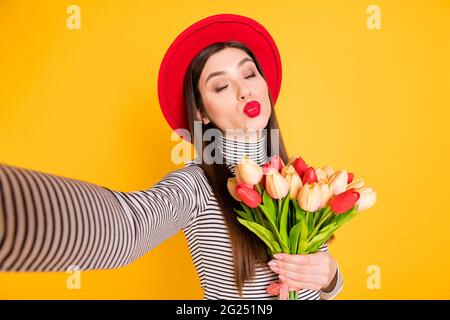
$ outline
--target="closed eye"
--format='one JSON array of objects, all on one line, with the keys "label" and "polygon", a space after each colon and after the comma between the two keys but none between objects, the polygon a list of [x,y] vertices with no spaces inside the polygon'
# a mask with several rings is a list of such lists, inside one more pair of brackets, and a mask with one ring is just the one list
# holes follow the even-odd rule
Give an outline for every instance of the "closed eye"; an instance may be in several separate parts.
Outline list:
[{"label": "closed eye", "polygon": [[[219,88],[215,89],[216,92],[219,92],[223,90],[229,86],[227,84],[226,86]],[[256,74],[254,73],[250,75],[245,78],[246,79],[256,77]]]}]

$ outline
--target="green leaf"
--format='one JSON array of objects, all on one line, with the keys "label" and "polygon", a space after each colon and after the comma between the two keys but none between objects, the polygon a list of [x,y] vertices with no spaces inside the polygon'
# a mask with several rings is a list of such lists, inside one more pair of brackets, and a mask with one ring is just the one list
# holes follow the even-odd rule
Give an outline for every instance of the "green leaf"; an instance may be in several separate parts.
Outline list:
[{"label": "green leaf", "polygon": [[332,212],[327,211],[329,216],[327,219],[326,216],[327,210],[321,220],[323,220],[323,227],[319,230],[315,236],[312,234],[306,250],[309,252],[314,252],[328,240],[343,224],[352,218],[357,214],[355,206],[354,207],[345,212],[341,214],[336,215]]},{"label": "green leaf", "polygon": [[299,206],[297,201],[295,200],[292,202],[294,203],[295,211],[295,224],[299,223],[303,217],[304,220],[305,218],[306,220],[306,212],[302,209]]},{"label": "green leaf", "polygon": [[277,208],[275,206],[274,200],[271,198],[267,191],[268,190],[264,190],[263,195],[263,205],[268,208],[271,212],[273,212],[276,217]]},{"label": "green leaf", "polygon": [[314,217],[314,227],[316,227],[316,225],[320,222],[321,218],[328,207],[326,208],[322,208],[318,210],[318,211]]},{"label": "green leaf", "polygon": [[331,224],[331,225],[326,226],[323,231],[321,231],[315,236],[309,242],[306,250],[311,250],[311,248],[318,246],[316,245],[325,243],[331,236],[331,235],[340,227],[335,224]]},{"label": "green leaf", "polygon": [[271,225],[270,221],[266,218],[265,213],[264,215],[258,207],[252,210],[254,210],[254,216],[255,216],[257,220],[255,221],[267,229],[271,230]]},{"label": "green leaf", "polygon": [[249,221],[254,221],[253,216],[248,214],[247,212],[241,210],[235,209],[234,209],[237,214],[242,218]]},{"label": "green leaf", "polygon": [[289,244],[290,240],[288,234],[288,228],[289,208],[289,192],[288,195],[284,198],[280,219],[280,228],[279,226],[280,234],[281,238],[289,248]]},{"label": "green leaf", "polygon": [[247,214],[253,217],[252,221],[256,221],[256,217],[255,217],[254,213],[251,208],[250,208],[241,201],[240,203],[242,208],[244,209]]},{"label": "green leaf", "polygon": [[321,219],[323,216],[323,214],[328,212],[329,209],[330,211],[329,207],[324,207],[326,208],[321,208],[315,212],[315,214],[313,216],[313,228],[314,228],[320,223]]},{"label": "green leaf", "polygon": [[357,212],[356,210],[356,206],[353,207],[347,211],[341,214],[336,215],[336,217],[333,222],[335,222],[340,226],[345,223],[352,218],[356,216]]},{"label": "green leaf", "polygon": [[319,242],[315,245],[314,246],[308,245],[306,252],[307,253],[314,253],[318,251],[318,249],[327,241],[322,241],[324,242]]},{"label": "green leaf", "polygon": [[316,220],[322,210],[323,209],[319,209],[319,210],[313,213],[312,217],[311,221],[312,220],[311,226],[310,230],[313,230],[316,224]]},{"label": "green leaf", "polygon": [[314,227],[314,216],[315,216],[317,212],[309,212],[308,215],[307,228],[308,226],[308,233],[311,233]]},{"label": "green leaf", "polygon": [[295,213],[295,205],[294,207],[293,202],[295,202],[295,200],[293,200],[289,202],[289,231],[296,223],[295,218],[296,220]]},{"label": "green leaf", "polygon": [[318,221],[315,225],[314,229],[309,234],[308,238],[309,240],[313,238],[319,231],[321,227],[328,218],[326,217],[329,215],[333,215],[330,208],[328,207],[322,211],[317,214],[320,216],[320,220],[315,220]]},{"label": "green leaf", "polygon": [[323,232],[328,232],[329,230],[334,228],[338,226],[337,225],[334,221],[333,223],[331,223],[319,230],[318,234],[325,233]]},{"label": "green leaf", "polygon": [[290,245],[290,253],[297,253],[299,239],[301,223],[298,223],[292,227],[289,233]]},{"label": "green leaf", "polygon": [[276,224],[276,212],[271,210],[271,209],[261,204],[259,204],[259,207],[264,214],[265,216],[271,223]]},{"label": "green leaf", "polygon": [[248,221],[237,217],[238,221],[259,237],[269,248],[273,254],[274,253],[281,252],[281,248],[279,246],[276,242],[274,236],[272,232],[260,225],[254,222]]},{"label": "green leaf", "polygon": [[307,244],[308,244],[307,240],[308,234],[308,230],[305,219],[301,219],[300,224],[300,236],[298,248],[297,253],[299,254],[304,253],[306,252]]},{"label": "green leaf", "polygon": [[279,241],[278,242],[283,250],[286,254],[289,250],[289,245],[284,240],[281,236],[276,225],[276,217],[274,218],[271,214],[271,213],[267,208],[260,204],[258,207],[259,207],[266,217],[269,223],[269,226],[274,235],[275,239]]}]

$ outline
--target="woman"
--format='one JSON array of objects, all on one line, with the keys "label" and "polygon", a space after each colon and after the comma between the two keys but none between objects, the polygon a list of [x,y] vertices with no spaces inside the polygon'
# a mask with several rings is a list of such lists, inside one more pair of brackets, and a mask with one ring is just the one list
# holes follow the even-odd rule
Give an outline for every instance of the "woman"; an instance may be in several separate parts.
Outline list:
[{"label": "woman", "polygon": [[[187,162],[184,167],[169,173],[149,189],[130,192],[115,191],[91,183],[12,166],[0,165],[0,271],[65,271],[69,266],[76,265],[82,270],[119,268],[128,265],[181,230],[185,233],[193,261],[201,281],[205,299],[277,299],[266,290],[270,283],[280,278],[286,286],[299,291],[299,299],[331,299],[342,289],[342,279],[336,261],[329,255],[326,243],[316,254],[302,255],[282,255],[282,259],[275,259],[268,265],[270,258],[261,240],[238,223],[233,209],[237,204],[226,188],[227,179],[232,176],[237,162],[245,154],[259,164],[270,161],[269,152],[274,143],[279,143],[279,155],[286,164],[288,157],[282,139],[272,142],[272,132],[279,130],[273,107],[281,84],[281,69],[278,53],[272,39],[265,29],[255,21],[238,15],[225,14],[208,17],[189,27],[175,39],[165,56],[159,74],[159,99],[164,114],[170,125],[184,138],[198,140],[195,130],[196,121],[201,121],[202,133],[208,130],[216,130],[216,140],[210,142],[203,139],[196,145],[199,158]],[[213,160],[204,151],[213,143],[216,147]],[[264,41],[272,50],[260,45]]]}]

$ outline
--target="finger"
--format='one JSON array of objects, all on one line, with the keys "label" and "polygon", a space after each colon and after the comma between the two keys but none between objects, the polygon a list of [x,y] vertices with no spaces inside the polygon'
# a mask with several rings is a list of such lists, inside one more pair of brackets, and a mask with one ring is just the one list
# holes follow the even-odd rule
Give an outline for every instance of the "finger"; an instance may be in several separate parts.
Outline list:
[{"label": "finger", "polygon": [[325,269],[324,265],[299,265],[297,264],[280,261],[276,261],[274,266],[270,265],[269,265],[273,272],[279,273],[282,270],[298,272],[298,273],[313,274],[319,274],[328,273],[329,270]]},{"label": "finger", "polygon": [[292,280],[300,282],[307,282],[316,284],[321,286],[322,287],[328,283],[328,278],[326,275],[322,274],[318,275],[314,274],[304,274],[288,271],[283,270],[281,271],[280,271],[279,275]]},{"label": "finger", "polygon": [[328,262],[329,258],[329,256],[327,253],[319,251],[319,252],[314,253],[312,254],[308,254],[308,256],[310,260],[310,265],[322,264]]},{"label": "finger", "polygon": [[287,284],[283,284],[282,286],[281,284],[280,291],[280,300],[287,300],[288,296],[288,286]]},{"label": "finger", "polygon": [[327,261],[326,253],[320,252],[316,252],[318,253],[310,254],[288,254],[280,253],[282,254],[277,254],[274,256],[276,260],[276,261],[280,261],[294,264],[309,265],[314,265],[321,264]]},{"label": "finger", "polygon": [[311,266],[299,266],[297,270],[299,272],[297,273],[310,274],[328,274],[328,272],[329,270],[318,265],[315,265]]},{"label": "finger", "polygon": [[280,280],[281,280],[287,285],[293,287],[297,287],[303,289],[308,289],[317,291],[321,290],[322,286],[319,285],[314,283],[307,282],[297,281],[287,278],[280,276]]}]

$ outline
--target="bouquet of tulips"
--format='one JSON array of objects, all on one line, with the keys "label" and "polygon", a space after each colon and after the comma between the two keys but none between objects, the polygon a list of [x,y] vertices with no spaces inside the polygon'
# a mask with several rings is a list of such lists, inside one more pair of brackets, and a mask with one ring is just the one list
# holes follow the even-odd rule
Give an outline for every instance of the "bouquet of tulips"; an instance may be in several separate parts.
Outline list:
[{"label": "bouquet of tulips", "polygon": [[[376,201],[376,193],[372,188],[365,186],[362,179],[355,179],[353,174],[345,170],[334,171],[330,166],[315,168],[308,166],[301,157],[292,157],[286,165],[278,155],[272,157],[270,161],[260,166],[244,155],[235,168],[235,176],[227,180],[227,187],[232,197],[240,203],[242,210],[235,208],[239,222],[260,238],[266,245],[272,256],[277,253],[300,254],[315,253],[335,232],[342,225],[358,213],[373,206]],[[298,300],[298,291],[289,291],[286,298],[278,293],[280,299]]]}]

